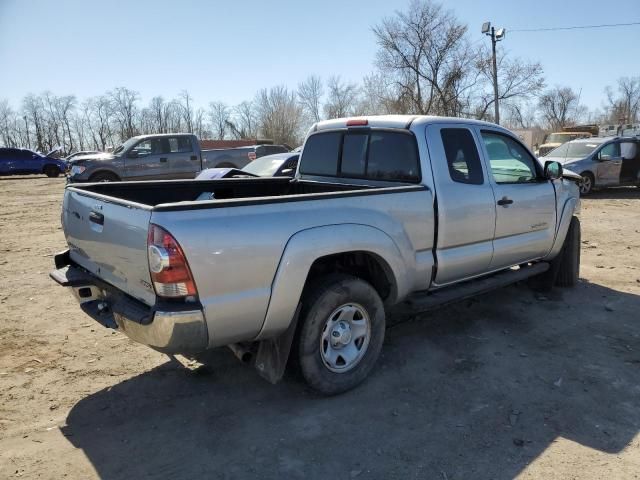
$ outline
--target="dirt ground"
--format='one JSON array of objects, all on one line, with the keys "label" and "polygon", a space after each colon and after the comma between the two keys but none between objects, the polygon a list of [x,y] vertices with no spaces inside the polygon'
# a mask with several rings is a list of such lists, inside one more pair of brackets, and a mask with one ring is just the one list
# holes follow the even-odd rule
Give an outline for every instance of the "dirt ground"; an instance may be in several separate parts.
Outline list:
[{"label": "dirt ground", "polygon": [[224,349],[212,353],[212,369],[192,369],[187,362],[177,362],[98,325],[82,313],[69,293],[49,280],[53,254],[65,247],[59,219],[64,179],[24,177],[0,179],[0,478],[263,478],[488,479],[533,478],[628,479],[640,475],[640,189],[616,189],[597,193],[582,202],[583,256],[580,285],[571,290],[556,290],[544,296],[520,284],[388,328],[382,359],[370,379],[356,390],[335,398],[320,398],[293,377],[276,386],[268,384]]}]

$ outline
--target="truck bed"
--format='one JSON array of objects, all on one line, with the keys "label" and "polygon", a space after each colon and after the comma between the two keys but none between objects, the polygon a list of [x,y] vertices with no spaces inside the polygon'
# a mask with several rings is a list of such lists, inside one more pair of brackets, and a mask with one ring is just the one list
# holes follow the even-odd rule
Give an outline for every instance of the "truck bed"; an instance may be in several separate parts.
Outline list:
[{"label": "truck bed", "polygon": [[[292,180],[288,178],[250,178],[248,179],[190,180],[173,180],[163,181],[102,183],[74,185],[69,188],[80,193],[91,192],[91,197],[108,199],[117,203],[133,204],[137,207],[158,210],[170,210],[190,208],[212,208],[228,206],[302,200],[307,200],[309,196],[330,197],[349,195],[363,195],[395,191],[421,190],[425,188],[419,185],[377,186],[326,182]],[[214,200],[197,200],[204,193],[213,193]]]},{"label": "truck bed", "polygon": [[[206,264],[211,258],[216,260],[215,272],[232,272],[249,260],[261,275],[255,275],[256,286],[243,279],[239,284],[230,281],[224,284],[238,292],[250,287],[251,295],[259,295],[262,303],[268,299],[268,289],[288,239],[297,232],[322,225],[353,223],[380,225],[386,230],[403,233],[400,225],[418,216],[422,218],[418,234],[409,229],[421,241],[431,244],[434,234],[421,231],[429,228],[431,216],[424,208],[431,200],[416,200],[415,204],[399,193],[431,198],[424,185],[403,185],[382,187],[311,181],[298,181],[285,178],[250,178],[252,179],[182,180],[74,184],[67,187],[63,207],[63,223],[71,261],[132,297],[152,306],[156,300],[151,284],[147,256],[147,240],[149,224],[153,223],[169,230],[182,246],[198,281],[204,286],[208,273],[199,273],[198,264]],[[226,287],[221,286],[201,289],[201,295],[210,294],[227,295]],[[214,200],[196,200],[204,193],[214,193]],[[206,297],[202,303],[207,307]]]}]

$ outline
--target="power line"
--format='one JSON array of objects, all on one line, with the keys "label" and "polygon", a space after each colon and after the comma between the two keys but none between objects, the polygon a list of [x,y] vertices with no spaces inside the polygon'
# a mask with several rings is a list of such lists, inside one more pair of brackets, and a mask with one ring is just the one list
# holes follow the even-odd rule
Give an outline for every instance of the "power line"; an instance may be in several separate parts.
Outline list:
[{"label": "power line", "polygon": [[640,22],[632,22],[628,23],[607,24],[589,25],[578,26],[558,27],[542,28],[528,29],[510,29],[508,33],[519,32],[534,32],[553,31],[564,30],[587,29],[615,27],[629,26],[640,25]]}]

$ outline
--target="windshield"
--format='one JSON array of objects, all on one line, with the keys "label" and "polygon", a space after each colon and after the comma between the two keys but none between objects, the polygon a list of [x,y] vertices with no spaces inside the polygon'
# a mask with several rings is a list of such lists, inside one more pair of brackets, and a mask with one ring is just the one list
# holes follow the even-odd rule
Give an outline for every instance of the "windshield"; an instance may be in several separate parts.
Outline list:
[{"label": "windshield", "polygon": [[544,143],[562,143],[578,138],[578,135],[574,135],[558,133],[554,133],[547,135],[547,136],[544,141]]},{"label": "windshield", "polygon": [[129,139],[125,142],[117,147],[112,153],[116,156],[120,156],[123,152],[128,150],[132,146],[139,141],[139,138],[134,137]]},{"label": "windshield", "polygon": [[251,162],[241,169],[245,172],[260,176],[273,176],[285,160],[283,159],[270,159],[267,157],[262,157]]},{"label": "windshield", "polygon": [[594,143],[578,142],[574,143],[570,142],[562,145],[551,151],[547,156],[550,157],[579,158],[585,157],[592,153],[600,144]]}]

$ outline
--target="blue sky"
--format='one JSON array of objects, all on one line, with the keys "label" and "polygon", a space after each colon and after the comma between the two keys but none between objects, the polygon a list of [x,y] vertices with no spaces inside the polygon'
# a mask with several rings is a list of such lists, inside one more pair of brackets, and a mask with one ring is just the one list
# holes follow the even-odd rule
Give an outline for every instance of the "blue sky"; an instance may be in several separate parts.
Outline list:
[{"label": "blue sky", "polygon": [[[182,1],[0,0],[0,99],[8,98],[15,107],[25,94],[49,90],[57,94],[74,94],[80,98],[100,94],[116,86],[124,86],[139,91],[145,102],[156,94],[171,97],[186,88],[200,105],[215,99],[231,104],[252,98],[259,88],[282,84],[292,87],[311,73],[327,77],[335,73],[350,81],[358,81],[374,68],[376,46],[371,26],[409,4],[408,0],[236,1]],[[481,23],[486,20],[507,28],[507,38],[498,45],[510,54],[542,62],[548,85],[569,85],[582,92],[581,101],[592,108],[600,106],[604,97],[603,88],[621,76],[640,75],[637,51],[640,40],[640,26],[536,33],[508,32],[515,29],[640,21],[640,1],[563,0],[507,1],[456,0],[442,2],[468,24],[474,41],[489,42],[480,32]]]}]

